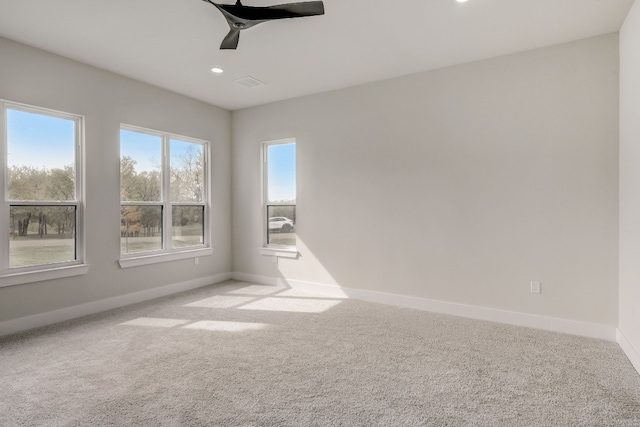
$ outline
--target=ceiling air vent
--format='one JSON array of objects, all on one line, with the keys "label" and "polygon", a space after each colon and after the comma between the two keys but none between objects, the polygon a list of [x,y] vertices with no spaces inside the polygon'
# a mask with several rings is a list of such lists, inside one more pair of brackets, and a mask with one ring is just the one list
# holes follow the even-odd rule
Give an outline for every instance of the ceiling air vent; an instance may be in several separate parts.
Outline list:
[{"label": "ceiling air vent", "polygon": [[266,84],[252,77],[248,76],[246,77],[245,77],[234,80],[234,82],[241,86],[248,88],[252,88],[256,87],[263,86]]}]

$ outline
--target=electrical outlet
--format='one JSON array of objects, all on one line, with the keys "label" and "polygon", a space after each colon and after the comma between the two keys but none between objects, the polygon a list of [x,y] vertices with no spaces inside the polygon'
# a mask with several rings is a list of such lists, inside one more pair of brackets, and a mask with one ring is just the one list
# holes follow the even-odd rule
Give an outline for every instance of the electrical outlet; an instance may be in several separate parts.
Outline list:
[{"label": "electrical outlet", "polygon": [[541,282],[537,281],[532,281],[530,282],[531,286],[531,293],[541,294]]},{"label": "electrical outlet", "polygon": [[199,264],[199,257],[195,257],[194,260],[194,266],[200,265]]}]

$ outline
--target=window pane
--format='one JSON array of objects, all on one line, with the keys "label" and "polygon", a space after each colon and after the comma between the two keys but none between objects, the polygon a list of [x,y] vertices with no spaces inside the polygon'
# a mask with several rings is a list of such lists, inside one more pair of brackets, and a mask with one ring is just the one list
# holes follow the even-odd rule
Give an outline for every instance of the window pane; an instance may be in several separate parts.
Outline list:
[{"label": "window pane", "polygon": [[267,244],[273,244],[291,246],[295,246],[296,244],[295,224],[296,220],[296,205],[287,205],[285,206],[279,205],[277,206],[267,206],[268,217],[267,238]]},{"label": "window pane", "polygon": [[120,133],[121,167],[121,201],[161,201],[162,142],[162,138],[159,136],[121,129]]},{"label": "window pane", "polygon": [[296,143],[269,145],[267,149],[268,164],[267,167],[268,193],[267,198],[269,202],[290,202],[295,203],[296,199]]},{"label": "window pane", "polygon": [[75,120],[66,119],[12,109],[7,109],[7,159],[8,195],[9,200],[75,200]]},{"label": "window pane", "polygon": [[129,206],[121,206],[121,253],[124,254],[161,250],[163,245],[162,220],[162,206]]},{"label": "window pane", "polygon": [[172,238],[173,248],[178,248],[192,246],[200,246],[204,244],[204,206],[172,206]]},{"label": "window pane", "polygon": [[203,193],[204,187],[204,147],[200,144],[171,139],[170,142],[170,166],[171,172],[170,196],[172,202],[201,202],[205,199]]},{"label": "window pane", "polygon": [[10,267],[21,267],[72,261],[76,260],[76,246],[75,242],[76,224],[76,206],[26,206],[12,205],[10,209]]}]

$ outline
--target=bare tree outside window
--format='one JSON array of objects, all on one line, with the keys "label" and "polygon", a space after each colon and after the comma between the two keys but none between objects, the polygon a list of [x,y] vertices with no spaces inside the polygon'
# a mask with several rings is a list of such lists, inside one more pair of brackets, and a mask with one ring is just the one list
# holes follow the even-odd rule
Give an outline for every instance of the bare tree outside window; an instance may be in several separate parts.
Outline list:
[{"label": "bare tree outside window", "polygon": [[[195,142],[174,138],[167,134],[124,127],[121,131],[121,161],[120,165],[121,185],[121,253],[124,255],[144,252],[177,250],[190,247],[202,247],[205,243],[206,191],[206,144],[201,142]],[[164,163],[160,159],[168,159]]]},{"label": "bare tree outside window", "polygon": [[53,264],[74,262],[78,260],[78,219],[81,207],[77,185],[78,178],[76,161],[81,117],[27,106],[15,106],[5,104],[6,154],[6,201],[1,216],[8,224],[9,249],[7,258],[2,259],[3,268],[22,268]]}]

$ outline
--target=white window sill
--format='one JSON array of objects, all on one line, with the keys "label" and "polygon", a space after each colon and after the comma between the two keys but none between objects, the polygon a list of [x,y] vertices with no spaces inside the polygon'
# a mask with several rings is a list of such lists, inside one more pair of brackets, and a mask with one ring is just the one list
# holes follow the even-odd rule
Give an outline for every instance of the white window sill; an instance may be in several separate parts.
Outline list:
[{"label": "white window sill", "polygon": [[11,273],[0,275],[0,287],[12,286],[17,285],[42,281],[69,277],[87,274],[90,265],[86,264],[78,264],[69,266],[55,267],[31,271]]},{"label": "white window sill", "polygon": [[170,261],[173,261],[211,255],[213,254],[213,248],[204,248],[202,249],[197,249],[171,253],[166,253],[134,256],[120,259],[119,264],[121,268],[127,268],[158,263],[162,263]]},{"label": "white window sill", "polygon": [[259,248],[259,254],[267,256],[272,256],[284,258],[298,258],[299,254],[296,248],[288,248],[266,247]]}]

